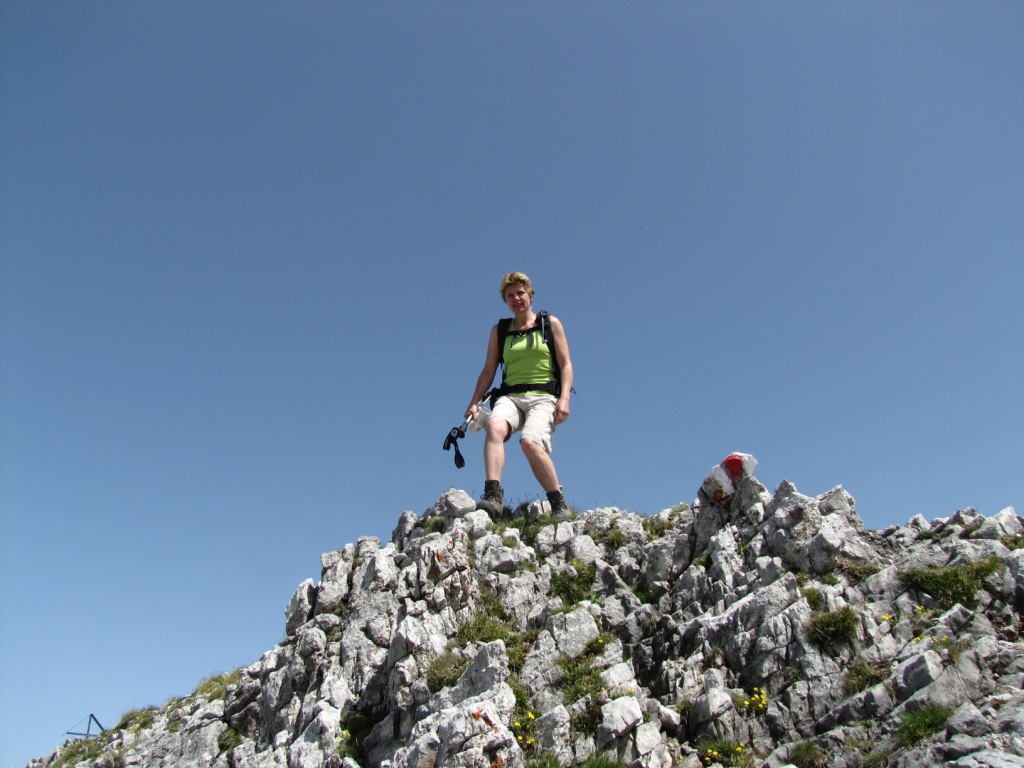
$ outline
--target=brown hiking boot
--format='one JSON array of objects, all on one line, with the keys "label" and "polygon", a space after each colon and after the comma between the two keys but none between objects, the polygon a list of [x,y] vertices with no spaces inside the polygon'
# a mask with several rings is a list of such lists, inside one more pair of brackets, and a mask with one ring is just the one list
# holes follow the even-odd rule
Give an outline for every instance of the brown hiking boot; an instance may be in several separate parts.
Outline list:
[{"label": "brown hiking boot", "polygon": [[480,501],[476,504],[476,509],[486,511],[493,517],[497,517],[501,516],[504,506],[504,492],[498,481],[487,480],[485,483],[485,489]]},{"label": "brown hiking boot", "polygon": [[546,495],[550,505],[550,514],[560,521],[568,521],[572,519],[572,513],[561,491],[561,490],[550,492]]}]

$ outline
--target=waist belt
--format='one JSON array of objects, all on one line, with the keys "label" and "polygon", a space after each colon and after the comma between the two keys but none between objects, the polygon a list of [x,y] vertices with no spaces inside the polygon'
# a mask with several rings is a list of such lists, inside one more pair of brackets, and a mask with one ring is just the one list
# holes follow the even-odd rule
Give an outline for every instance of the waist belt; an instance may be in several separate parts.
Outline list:
[{"label": "waist belt", "polygon": [[547,393],[556,397],[560,395],[561,387],[560,380],[554,379],[544,383],[503,384],[499,387],[493,389],[490,395],[490,404],[493,409],[496,400],[502,396],[510,394],[521,394],[527,392],[538,391]]}]

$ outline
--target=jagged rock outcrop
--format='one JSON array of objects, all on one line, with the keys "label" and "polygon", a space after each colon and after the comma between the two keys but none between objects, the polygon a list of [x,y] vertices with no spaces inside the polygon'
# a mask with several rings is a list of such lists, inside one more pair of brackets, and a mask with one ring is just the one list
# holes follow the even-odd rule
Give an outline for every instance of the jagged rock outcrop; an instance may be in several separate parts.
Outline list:
[{"label": "jagged rock outcrop", "polygon": [[601,754],[632,768],[722,766],[1024,766],[1024,659],[1020,613],[1024,600],[1024,523],[1011,507],[987,519],[970,508],[930,523],[920,516],[881,531],[865,530],[852,497],[840,487],[813,499],[785,481],[771,494],[754,478],[754,457],[735,453],[708,474],[694,500],[646,518],[613,507],[587,511],[566,522],[546,517],[546,502],[536,502],[492,520],[465,492],[450,488],[423,514],[403,513],[388,544],[369,537],[322,556],[320,580],[301,583],[285,610],[286,638],[254,663],[158,710],[133,713],[91,742],[70,743],[30,767],[101,766],[256,768],[508,768],[572,766]]}]

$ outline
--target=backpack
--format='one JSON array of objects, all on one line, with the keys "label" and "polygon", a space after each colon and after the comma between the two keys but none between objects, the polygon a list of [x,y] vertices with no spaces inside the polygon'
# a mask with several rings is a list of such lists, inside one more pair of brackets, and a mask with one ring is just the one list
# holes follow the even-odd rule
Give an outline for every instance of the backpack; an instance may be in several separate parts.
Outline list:
[{"label": "backpack", "polygon": [[549,314],[545,309],[537,313],[537,319],[532,329],[539,328],[543,341],[547,345],[551,355],[554,372],[554,378],[544,383],[529,383],[514,385],[505,384],[505,366],[503,357],[505,341],[512,327],[513,318],[501,318],[497,324],[499,362],[502,368],[502,378],[501,385],[491,391],[490,402],[492,409],[497,399],[503,395],[520,393],[530,391],[543,391],[558,397],[561,392],[561,371],[550,329]]}]

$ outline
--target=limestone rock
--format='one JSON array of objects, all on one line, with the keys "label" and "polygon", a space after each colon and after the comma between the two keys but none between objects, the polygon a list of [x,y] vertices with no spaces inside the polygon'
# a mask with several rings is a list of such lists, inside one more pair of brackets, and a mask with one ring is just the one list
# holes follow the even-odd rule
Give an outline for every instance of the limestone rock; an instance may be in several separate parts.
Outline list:
[{"label": "limestone rock", "polygon": [[[319,584],[308,578],[295,591],[285,609],[284,639],[253,663],[161,708],[137,714],[86,745],[70,743],[31,763],[31,768],[131,766],[165,768],[518,768],[547,755],[567,768],[603,751],[629,768],[697,768],[717,761],[710,744],[754,755],[753,764],[783,767],[810,745],[823,751],[822,766],[852,768],[870,761],[901,767],[945,764],[970,768],[1024,766],[1024,549],[1017,548],[1024,524],[1011,506],[988,518],[969,508],[929,522],[920,515],[883,531],[865,531],[853,498],[841,485],[812,498],[787,481],[770,493],[756,478],[754,456],[736,453],[724,458],[699,484],[696,501],[644,517],[612,506],[588,511],[570,520],[550,521],[543,501],[523,505],[512,519],[492,520],[464,491],[449,488],[421,515],[402,512],[389,543],[367,536],[321,556]],[[943,715],[932,731],[911,745],[897,738],[905,718],[927,705]]]}]

